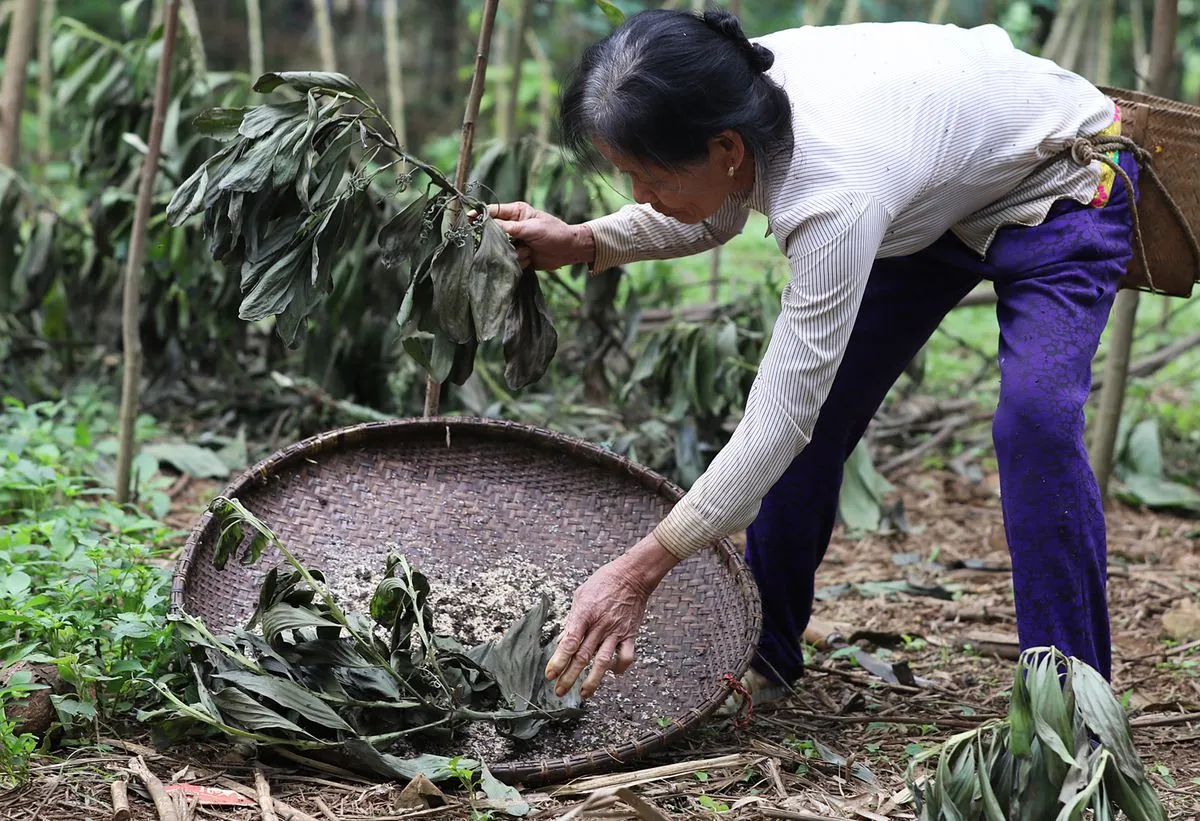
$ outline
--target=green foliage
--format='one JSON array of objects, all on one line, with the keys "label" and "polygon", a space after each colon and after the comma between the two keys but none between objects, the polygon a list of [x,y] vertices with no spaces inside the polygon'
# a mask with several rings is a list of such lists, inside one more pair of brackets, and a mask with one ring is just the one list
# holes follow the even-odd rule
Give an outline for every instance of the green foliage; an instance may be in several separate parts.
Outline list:
[{"label": "green foliage", "polygon": [[[156,701],[144,679],[165,672],[178,652],[171,628],[164,623],[170,582],[161,547],[173,534],[160,521],[114,503],[101,477],[109,471],[106,462],[116,443],[101,437],[111,426],[112,408],[83,396],[74,402],[25,406],[8,400],[0,417],[0,581],[0,669],[21,661],[53,664],[72,691],[51,696],[60,723],[69,731],[78,732]],[[30,740],[13,737],[11,725],[0,718],[0,745],[8,773],[19,772],[21,759],[31,751]],[[0,709],[20,688],[13,685],[0,694]]]},{"label": "green foliage", "polygon": [[[202,212],[213,258],[240,272],[243,295],[239,316],[252,322],[274,316],[283,341],[292,348],[302,339],[314,305],[333,290],[331,267],[379,175],[401,163],[415,168],[397,178],[397,189],[408,190],[418,172],[427,179],[426,187],[379,230],[378,239],[389,274],[403,283],[404,299],[395,307],[403,348],[439,382],[463,383],[473,370],[477,347],[502,332],[508,386],[518,389],[541,378],[557,348],[557,336],[544,304],[538,279],[532,271],[522,274],[509,239],[485,213],[484,204],[461,193],[438,171],[401,150],[387,120],[367,93],[345,75],[314,72],[264,74],[253,88],[266,93],[282,87],[304,94],[306,99],[239,110],[211,110],[198,120],[198,127],[227,141],[225,146],[181,184],[167,210],[172,226]],[[354,162],[350,152],[357,139],[365,155]],[[474,225],[466,220],[466,210],[475,208],[481,215]],[[391,162],[373,165],[383,151],[393,155]],[[357,103],[362,110],[345,112],[349,103]]]},{"label": "green foliage", "polygon": [[[172,707],[141,715],[142,720],[171,723],[183,718],[256,744],[325,751],[361,771],[408,779],[420,773],[435,781],[458,777],[457,765],[449,758],[427,754],[404,760],[385,751],[403,739],[453,742],[458,731],[472,721],[489,721],[504,736],[528,741],[550,722],[577,716],[582,708],[578,687],[560,699],[542,673],[555,646],[540,639],[550,611],[546,596],[498,640],[467,649],[451,636],[434,634],[429,580],[394,551],[370,600],[369,614],[343,611],[326,586],[323,573],[302,564],[272,532],[237,501],[218,496],[209,507],[222,528],[213,564],[222,568],[241,551],[243,564],[258,563],[267,549],[277,549],[284,559],[264,576],[256,608],[245,626],[218,638],[199,619],[183,614],[179,631],[190,647],[190,676],[174,675],[154,683]],[[498,795],[504,792],[485,771],[483,786]],[[188,695],[176,695],[175,686],[188,688]]]},{"label": "green foliage", "polygon": [[[1008,819],[1078,821],[1088,809],[1098,818],[1114,818],[1118,809],[1132,821],[1165,821],[1166,815],[1134,748],[1129,721],[1106,681],[1091,667],[1052,648],[1032,648],[1023,653],[1017,667],[1008,716],[954,736],[935,748],[918,752],[909,766],[908,781],[920,808],[920,821],[1004,821]],[[935,758],[934,775],[916,779],[917,770]]]}]

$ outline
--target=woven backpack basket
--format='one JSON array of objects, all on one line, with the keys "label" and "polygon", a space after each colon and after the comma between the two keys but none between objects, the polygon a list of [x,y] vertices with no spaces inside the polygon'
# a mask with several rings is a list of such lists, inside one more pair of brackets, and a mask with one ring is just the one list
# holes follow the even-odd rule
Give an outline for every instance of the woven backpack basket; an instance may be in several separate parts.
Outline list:
[{"label": "woven backpack basket", "polygon": [[1180,297],[1189,297],[1200,274],[1200,262],[1193,238],[1200,233],[1200,107],[1144,93],[1123,89],[1100,87],[1102,91],[1121,107],[1122,133],[1145,151],[1150,167],[1162,186],[1155,185],[1144,164],[1139,182],[1140,195],[1137,205],[1146,257],[1150,270],[1146,270],[1136,249],[1122,287],[1155,292]]}]

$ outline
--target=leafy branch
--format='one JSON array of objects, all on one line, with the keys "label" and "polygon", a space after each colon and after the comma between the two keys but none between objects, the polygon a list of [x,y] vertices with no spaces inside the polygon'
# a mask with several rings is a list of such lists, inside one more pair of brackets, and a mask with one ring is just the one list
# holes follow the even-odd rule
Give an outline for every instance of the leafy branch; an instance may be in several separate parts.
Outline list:
[{"label": "leafy branch", "polygon": [[[180,718],[255,744],[334,753],[363,770],[405,778],[421,772],[431,778],[450,778],[450,758],[426,755],[405,759],[385,753],[387,747],[411,738],[413,747],[433,741],[453,742],[458,731],[472,722],[490,722],[502,736],[529,740],[550,722],[571,719],[582,713],[578,687],[561,699],[540,673],[553,651],[553,642],[543,646],[540,636],[549,616],[549,602],[545,597],[497,640],[466,649],[452,637],[434,633],[429,580],[397,552],[389,555],[383,577],[369,601],[369,616],[341,608],[320,570],[307,568],[268,527],[237,500],[218,496],[208,508],[220,525],[213,566],[224,568],[241,553],[242,564],[259,563],[268,549],[277,549],[283,560],[268,572],[260,587],[257,605],[245,626],[219,638],[199,619],[184,613],[176,619],[180,634],[190,648],[190,678],[175,676],[151,683],[171,705],[142,719]],[[188,700],[172,687],[182,677],[194,698]]]},{"label": "leafy branch", "polygon": [[[471,373],[480,344],[501,336],[509,387],[519,388],[541,379],[557,349],[557,337],[535,272],[521,269],[510,239],[486,213],[483,203],[456,187],[442,172],[402,149],[390,124],[370,95],[346,75],[323,72],[281,72],[262,75],[252,88],[263,94],[286,88],[303,96],[299,99],[239,108],[213,108],[196,117],[195,127],[225,145],[178,187],[166,211],[173,227],[200,213],[212,258],[240,270],[242,298],[238,317],[253,323],[273,316],[285,345],[295,348],[302,339],[313,307],[333,289],[332,265],[364,210],[391,206],[374,200],[370,193],[382,175],[399,167],[407,170],[395,175],[395,194],[406,198],[402,207],[377,233],[383,264],[400,282],[405,297],[395,309],[403,347],[439,384],[447,379],[461,385]],[[466,216],[473,211],[482,216],[472,222]]]}]

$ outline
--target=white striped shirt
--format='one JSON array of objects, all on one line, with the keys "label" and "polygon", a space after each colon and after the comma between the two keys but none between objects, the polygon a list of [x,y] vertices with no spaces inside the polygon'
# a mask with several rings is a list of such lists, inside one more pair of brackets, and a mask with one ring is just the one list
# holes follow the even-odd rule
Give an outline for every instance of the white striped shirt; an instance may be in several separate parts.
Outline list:
[{"label": "white striped shirt", "polygon": [[740,421],[727,445],[654,532],[663,547],[683,559],[715,540],[749,526],[767,492],[807,443],[840,364],[874,259],[916,253],[950,230],[981,256],[1002,224],[1039,225],[1056,198],[1090,202],[1100,179],[1098,162],[1086,168],[1067,160],[1049,163],[1072,138],[1098,133],[1113,122],[1114,104],[1086,80],[1047,61],[1016,50],[1004,30],[992,25],[969,29],[912,22],[790,29],[756,39],[776,55],[769,76],[786,90],[793,108],[794,144],[771,159],[748,196],[730,198],[706,224],[684,225],[637,204],[588,223],[596,241],[595,271],[640,260],[680,257],[711,249],[741,232],[751,208],[763,214],[791,268],[779,316]]}]

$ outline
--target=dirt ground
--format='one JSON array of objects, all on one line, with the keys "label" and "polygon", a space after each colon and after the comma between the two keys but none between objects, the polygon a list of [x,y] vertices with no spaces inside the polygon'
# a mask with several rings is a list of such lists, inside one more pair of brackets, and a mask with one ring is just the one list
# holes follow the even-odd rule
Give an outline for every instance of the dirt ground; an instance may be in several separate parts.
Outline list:
[{"label": "dirt ground", "polygon": [[[915,810],[904,787],[904,771],[912,752],[1005,711],[1016,636],[1007,557],[995,483],[972,486],[950,473],[923,472],[898,481],[910,530],[906,537],[877,535],[852,540],[839,533],[822,568],[816,616],[889,667],[905,661],[918,686],[885,683],[843,651],[819,648],[796,694],[783,704],[755,710],[747,727],[716,717],[676,747],[621,770],[634,793],[669,818],[884,819],[915,818]],[[1114,640],[1114,689],[1130,706],[1137,747],[1172,819],[1200,818],[1200,650],[1181,604],[1200,593],[1200,523],[1113,506],[1109,514],[1110,590]],[[237,785],[253,796],[255,769],[231,747],[185,748],[158,755],[144,737],[76,750],[61,761],[41,760],[29,785],[0,798],[0,818],[10,821],[112,818],[108,781],[138,753],[164,784]],[[396,786],[369,784],[346,776],[263,766],[272,796],[305,816],[279,806],[278,819],[333,819],[470,818],[471,807],[466,795],[449,791],[448,805],[403,809]],[[619,801],[595,812],[579,813],[580,805],[602,780],[525,791],[534,817],[637,818],[637,811]],[[188,817],[242,821],[268,817],[255,803],[250,806],[200,804]],[[129,786],[133,821],[150,821],[158,817],[140,786]],[[203,506],[208,488],[191,486],[180,507]],[[473,799],[477,818],[487,817],[488,803]],[[1181,638],[1169,642],[1163,616]],[[674,764],[676,771],[646,770]],[[181,509],[181,523],[195,515]]]}]

